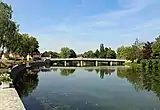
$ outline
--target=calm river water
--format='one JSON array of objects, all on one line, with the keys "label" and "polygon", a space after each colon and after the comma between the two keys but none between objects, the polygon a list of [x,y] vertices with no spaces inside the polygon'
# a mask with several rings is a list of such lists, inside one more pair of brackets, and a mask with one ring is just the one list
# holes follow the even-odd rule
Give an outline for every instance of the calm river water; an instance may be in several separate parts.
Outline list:
[{"label": "calm river water", "polygon": [[114,67],[106,67],[104,68],[78,68],[76,69],[72,68],[68,69],[66,68],[56,69],[51,68],[47,69],[43,68],[40,71],[34,70],[31,75],[26,75],[25,81],[21,86],[18,91],[27,110],[160,110],[160,75],[158,72],[154,72],[150,71],[145,73],[131,68],[127,68],[121,67],[120,68]]}]

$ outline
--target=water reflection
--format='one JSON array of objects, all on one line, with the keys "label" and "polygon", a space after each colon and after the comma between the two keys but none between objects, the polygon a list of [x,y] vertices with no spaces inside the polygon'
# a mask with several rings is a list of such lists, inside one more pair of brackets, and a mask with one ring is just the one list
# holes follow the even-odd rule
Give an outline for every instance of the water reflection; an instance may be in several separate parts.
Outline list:
[{"label": "water reflection", "polygon": [[68,76],[74,73],[75,71],[75,69],[60,69],[60,72],[61,76]]},{"label": "water reflection", "polygon": [[36,73],[38,73],[40,69],[33,69],[32,71],[30,70],[24,70],[23,73],[24,71],[24,76],[19,79],[19,82],[18,80],[15,86],[15,87],[17,91],[21,98],[22,97],[26,97],[35,90],[38,85],[39,79],[38,78],[38,74]]},{"label": "water reflection", "polygon": [[104,79],[104,75],[110,75],[115,72],[115,69],[95,69],[95,70],[99,75],[100,73],[100,78],[103,79]]},{"label": "water reflection", "polygon": [[159,69],[155,70],[146,69],[146,71],[142,71],[142,69],[133,67],[130,68],[118,68],[117,72],[117,76],[121,78],[125,78],[132,84],[135,89],[135,90],[140,91],[141,91],[145,90],[154,92],[159,99],[160,99],[160,71],[157,70]]},{"label": "water reflection", "polygon": [[[109,104],[114,104],[115,103],[119,106],[124,103],[131,99],[131,103],[135,103],[131,106],[140,106],[136,102],[142,94],[137,94],[141,91],[147,92],[152,91],[160,100],[160,72],[157,70],[143,70],[139,67],[133,67],[127,68],[123,67],[121,68],[84,68],[86,69],[66,68],[38,68],[31,71],[27,71],[22,79],[21,83],[19,85],[17,90],[21,97],[24,99],[34,92],[35,89],[36,93],[31,96],[37,97],[36,98],[40,103],[48,109],[50,105],[54,106],[51,108],[57,108],[57,107],[70,110],[71,109],[77,109],[74,107],[78,107],[85,110],[88,106],[88,109],[94,109],[96,110],[102,107],[102,110],[106,110],[106,108],[110,106]],[[129,86],[121,86],[117,83],[125,84],[124,83],[116,79],[124,80],[128,83],[129,81]],[[121,100],[122,96],[124,99],[121,104],[115,102]],[[132,94],[136,96],[131,97],[125,93]],[[131,83],[135,90],[129,88]],[[39,82],[38,73],[40,77],[40,85],[38,85]],[[59,76],[66,76],[69,78],[62,78]],[[111,79],[107,78],[113,75],[115,74]],[[115,106],[110,107],[114,110]],[[47,73],[43,75],[42,71]],[[143,98],[148,95],[144,94]],[[153,107],[155,102],[153,102],[152,105]],[[125,109],[122,106],[121,110]],[[27,101],[30,101],[28,97]],[[43,102],[47,100],[49,102]],[[146,100],[144,103],[148,103]],[[147,110],[149,108],[145,109],[141,110]],[[87,74],[89,72],[92,74]],[[110,81],[112,81],[110,86]],[[154,101],[149,99],[148,99],[150,101]],[[35,88],[38,86],[38,89]],[[107,105],[105,102],[107,102],[108,106]],[[82,78],[82,74],[84,75]],[[156,106],[155,108],[160,106]],[[102,78],[99,80],[97,79]],[[117,88],[122,87],[124,88]],[[74,73],[74,78],[73,76]]]}]

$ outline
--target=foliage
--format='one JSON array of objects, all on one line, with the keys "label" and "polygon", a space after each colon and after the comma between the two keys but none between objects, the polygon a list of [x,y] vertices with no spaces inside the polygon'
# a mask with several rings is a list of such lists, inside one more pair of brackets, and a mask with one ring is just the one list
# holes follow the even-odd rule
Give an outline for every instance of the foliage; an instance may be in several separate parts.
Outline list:
[{"label": "foliage", "polygon": [[141,41],[140,42],[137,38],[135,42],[133,46],[132,44],[132,46],[135,56],[135,58],[138,62],[139,61],[143,59],[143,52],[142,51],[145,44],[145,43]]},{"label": "foliage", "polygon": [[69,58],[76,58],[77,56],[74,50],[72,49],[70,49],[70,53]]},{"label": "foliage", "polygon": [[104,51],[104,44],[100,44],[100,53],[103,53]]},{"label": "foliage", "polygon": [[12,81],[9,74],[5,73],[1,74],[0,75],[0,82],[8,82]]},{"label": "foliage", "polygon": [[13,13],[11,6],[7,5],[6,3],[0,2],[0,48],[2,48],[4,52],[4,48],[8,46],[9,46],[9,43],[10,45],[15,38],[15,35],[18,30],[18,25],[16,25],[16,24],[12,19],[12,11]]},{"label": "foliage", "polygon": [[42,53],[41,57],[50,57],[50,53],[46,51]]},{"label": "foliage", "polygon": [[60,57],[63,58],[69,58],[70,54],[70,49],[67,47],[63,47],[62,49],[61,47]]},{"label": "foliage", "polygon": [[117,51],[117,58],[122,59],[127,59],[128,55],[128,53],[127,55],[129,47],[122,46],[118,48]]},{"label": "foliage", "polygon": [[115,51],[110,48],[109,48],[107,52],[106,58],[110,58],[108,59],[112,58],[110,59],[116,59],[116,55]]},{"label": "foliage", "polygon": [[105,49],[104,48],[104,44],[100,44],[100,49],[99,58],[105,58],[106,56]]},{"label": "foliage", "polygon": [[4,49],[3,50],[2,54],[3,53],[5,49],[9,52],[16,53],[17,53],[21,56],[26,57],[28,53],[31,54],[32,54],[33,51],[39,48],[39,44],[36,38],[32,36],[30,36],[27,34],[22,34],[18,33],[19,29],[17,28],[19,27],[12,19],[12,11],[13,13],[11,6],[8,5],[8,4],[1,2],[0,3],[0,48]]},{"label": "foliage", "polygon": [[116,57],[116,52],[110,48],[105,47],[104,49],[104,44],[100,44],[100,49],[98,50],[97,48],[95,52],[94,52],[91,50],[88,51],[83,54],[84,57],[89,58],[111,58],[115,59]]},{"label": "foliage", "polygon": [[33,50],[38,50],[39,46],[39,44],[36,38],[32,36],[30,36],[27,34],[17,34],[17,41],[16,39],[10,47],[8,47],[8,51],[15,53],[17,53],[22,56],[25,57],[28,55],[26,54],[31,54],[35,51]]},{"label": "foliage", "polygon": [[76,58],[77,56],[74,50],[72,49],[66,48],[68,47],[63,47],[65,48],[62,48],[60,53],[49,51],[45,51],[44,54],[43,52],[41,56],[44,57],[58,58],[60,57],[63,58]]},{"label": "foliage", "polygon": [[121,47],[117,49],[117,57],[120,58],[130,60],[133,62],[136,60],[139,61],[143,59],[142,56],[143,58],[143,54],[142,49],[143,51],[144,42],[142,42],[137,39],[136,39],[135,43],[131,46],[121,46]]},{"label": "foliage", "polygon": [[144,45],[145,45],[145,43],[141,41],[137,38],[136,39],[133,45],[137,47],[138,49],[142,50]]},{"label": "foliage", "polygon": [[153,43],[152,47],[153,55],[152,53],[153,58],[160,59],[160,35],[155,39],[157,40]]},{"label": "foliage", "polygon": [[55,58],[59,58],[59,53],[50,51],[46,52],[48,51],[46,51],[42,53],[41,57],[48,57]]},{"label": "foliage", "polygon": [[152,54],[152,46],[153,42],[150,42],[148,41],[144,44],[142,52],[143,54],[143,59],[150,59]]},{"label": "foliage", "polygon": [[72,49],[67,48],[69,47],[63,47],[62,49],[61,47],[60,56],[62,58],[76,58],[77,56],[74,50]]},{"label": "foliage", "polygon": [[147,69],[150,70],[159,70],[160,69],[159,64],[160,66],[160,59],[152,59],[146,60],[147,59],[141,61],[142,69],[147,70]]},{"label": "foliage", "polygon": [[126,47],[122,46],[123,47],[118,48],[117,52],[118,58],[122,58],[125,59],[133,61],[132,62],[136,59],[133,48],[130,46]]},{"label": "foliage", "polygon": [[95,57],[98,58],[99,58],[100,53],[98,49],[95,51]]},{"label": "foliage", "polygon": [[93,51],[91,50],[89,51],[88,51],[84,53],[84,57],[89,58],[95,58],[95,55]]}]

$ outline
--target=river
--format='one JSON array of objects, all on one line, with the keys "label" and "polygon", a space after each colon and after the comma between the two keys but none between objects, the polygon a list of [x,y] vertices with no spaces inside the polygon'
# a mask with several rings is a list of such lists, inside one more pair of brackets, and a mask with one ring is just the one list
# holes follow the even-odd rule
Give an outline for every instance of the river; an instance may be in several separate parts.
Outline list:
[{"label": "river", "polygon": [[41,68],[33,70],[29,73],[32,75],[26,75],[24,82],[18,90],[20,96],[27,110],[160,110],[160,75],[158,71],[154,71],[143,72],[133,68],[119,67],[105,67],[101,68],[45,68]]}]

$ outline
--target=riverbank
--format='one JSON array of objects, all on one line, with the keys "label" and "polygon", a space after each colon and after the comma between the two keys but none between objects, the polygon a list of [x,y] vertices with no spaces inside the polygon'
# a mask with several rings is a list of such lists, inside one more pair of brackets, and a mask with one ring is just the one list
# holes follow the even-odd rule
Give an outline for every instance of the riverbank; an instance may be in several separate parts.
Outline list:
[{"label": "riverbank", "polygon": [[8,75],[9,71],[9,67],[13,65],[11,64],[17,64],[21,63],[21,61],[7,60],[1,60],[0,63],[1,61],[0,72],[0,110],[25,110],[24,106],[15,88],[14,87],[10,88],[10,86],[9,88],[10,82],[12,82],[9,73]]},{"label": "riverbank", "polygon": [[24,106],[16,90],[14,89],[16,88],[7,88],[3,89],[0,89],[0,110],[25,110]]}]

